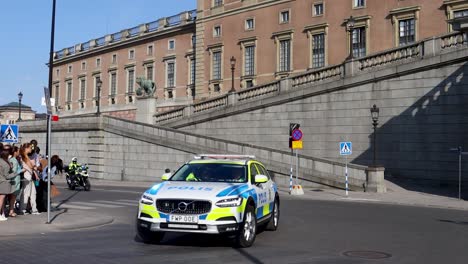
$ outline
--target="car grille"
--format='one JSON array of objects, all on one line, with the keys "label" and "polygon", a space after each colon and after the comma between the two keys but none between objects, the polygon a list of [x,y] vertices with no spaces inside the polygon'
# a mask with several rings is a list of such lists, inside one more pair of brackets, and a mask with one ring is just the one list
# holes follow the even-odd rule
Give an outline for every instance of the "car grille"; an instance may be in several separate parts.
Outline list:
[{"label": "car grille", "polygon": [[203,214],[208,213],[211,209],[211,201],[196,200],[192,200],[170,199],[158,199],[156,202],[156,207],[159,212],[170,214]]}]

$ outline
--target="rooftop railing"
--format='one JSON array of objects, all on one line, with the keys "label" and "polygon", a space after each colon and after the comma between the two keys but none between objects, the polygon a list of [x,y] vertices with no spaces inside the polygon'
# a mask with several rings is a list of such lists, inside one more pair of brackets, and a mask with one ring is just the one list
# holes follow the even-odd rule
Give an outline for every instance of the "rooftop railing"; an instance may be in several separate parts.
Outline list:
[{"label": "rooftop railing", "polygon": [[[185,22],[191,22],[193,23],[196,18],[197,14],[196,10],[190,10],[176,15],[156,20],[152,22],[137,26],[127,29],[105,36],[79,44],[75,46],[69,47],[55,52],[54,60],[59,60],[71,55],[77,54],[96,48],[106,46],[107,44],[114,43],[120,41],[125,38],[134,37],[153,32],[161,31],[165,30],[165,27],[171,27],[185,24]],[[124,36],[123,32],[126,32]],[[79,49],[75,49],[76,46]],[[160,22],[163,21],[164,23]]]}]

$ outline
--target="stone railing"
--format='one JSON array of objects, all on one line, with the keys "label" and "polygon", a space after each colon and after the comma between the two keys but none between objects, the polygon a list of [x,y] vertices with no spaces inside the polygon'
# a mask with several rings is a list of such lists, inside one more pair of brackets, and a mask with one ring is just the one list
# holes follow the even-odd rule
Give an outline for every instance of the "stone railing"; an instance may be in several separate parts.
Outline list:
[{"label": "stone railing", "polygon": [[[54,52],[54,60],[58,60],[66,58],[68,56],[77,54],[96,48],[102,47],[107,45],[113,43],[124,40],[128,38],[134,38],[140,36],[144,34],[165,30],[165,27],[171,27],[185,24],[187,20],[194,22],[196,18],[196,10],[190,10],[171,17],[164,18],[148,23],[138,26],[123,30],[119,32],[104,36],[99,38],[75,45],[75,46],[66,48],[59,51]],[[160,21],[165,21],[162,26]]]},{"label": "stone railing", "polygon": [[292,77],[292,86],[295,87],[304,84],[308,84],[332,78],[336,76],[340,76],[341,78],[343,71],[343,65],[338,65],[336,66],[332,66],[321,69],[311,71],[298,75]]},{"label": "stone railing", "polygon": [[330,66],[325,68],[310,71],[269,83],[242,90],[219,97],[211,99],[195,104],[185,106],[184,110],[171,111],[155,114],[156,123],[161,123],[169,120],[173,121],[191,116],[194,114],[201,114],[213,109],[218,109],[250,100],[256,100],[272,96],[300,86],[306,89],[310,86],[317,86],[323,81],[344,78],[366,73],[373,70],[380,70],[384,66],[398,65],[402,63],[414,61],[415,58],[421,59],[427,57],[437,56],[445,49],[468,44],[467,33],[453,33],[447,35],[426,39],[413,44],[384,51],[361,58],[345,61],[343,64]]},{"label": "stone railing", "polygon": [[385,66],[388,64],[394,63],[396,62],[414,58],[421,57],[423,56],[423,43],[419,42],[414,44],[389,50],[361,58],[358,59],[359,70],[363,71],[372,68],[380,66]]},{"label": "stone railing", "polygon": [[456,47],[463,45],[467,45],[468,41],[468,33],[464,32],[458,32],[456,33],[443,36],[440,38],[441,42],[441,49],[445,49],[449,48]]},{"label": "stone railing", "polygon": [[228,105],[227,102],[227,95],[225,95],[223,96],[207,100],[193,105],[193,112],[196,113],[214,109],[222,107],[226,107]]},{"label": "stone railing", "polygon": [[165,121],[176,120],[184,117],[184,108],[178,108],[180,109],[176,109],[160,113],[154,115],[155,119],[155,122],[158,123]]},{"label": "stone railing", "polygon": [[263,97],[266,95],[275,94],[279,92],[279,85],[280,83],[281,82],[277,81],[275,82],[261,85],[243,90],[238,92],[238,101],[242,101],[251,99],[255,99],[259,97]]}]

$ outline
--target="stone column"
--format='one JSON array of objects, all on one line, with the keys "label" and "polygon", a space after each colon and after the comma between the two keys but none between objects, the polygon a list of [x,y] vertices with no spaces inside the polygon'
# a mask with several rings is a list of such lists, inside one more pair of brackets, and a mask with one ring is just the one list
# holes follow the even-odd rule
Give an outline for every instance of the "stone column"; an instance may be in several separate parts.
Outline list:
[{"label": "stone column", "polygon": [[153,124],[153,117],[156,112],[156,98],[152,97],[137,97],[136,104],[137,109],[136,114],[136,121],[144,123]]},{"label": "stone column", "polygon": [[384,180],[384,174],[385,168],[383,167],[369,167],[366,169],[367,177],[367,182],[365,190],[367,192],[373,192],[382,193],[386,192],[386,188]]}]

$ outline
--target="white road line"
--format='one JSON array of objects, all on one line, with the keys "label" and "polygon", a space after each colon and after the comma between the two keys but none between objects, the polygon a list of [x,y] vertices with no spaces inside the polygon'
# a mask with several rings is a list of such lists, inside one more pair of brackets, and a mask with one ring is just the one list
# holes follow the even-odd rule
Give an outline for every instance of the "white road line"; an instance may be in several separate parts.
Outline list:
[{"label": "white road line", "polygon": [[134,206],[138,205],[138,202],[137,201],[131,202],[127,202],[113,201],[97,200],[95,201],[93,201],[93,202],[109,204],[121,205],[128,206]]},{"label": "white road line", "polygon": [[112,190],[106,189],[94,188],[92,190],[99,191],[110,192],[125,193],[140,194],[144,192],[142,191],[137,191],[121,190]]},{"label": "white road line", "polygon": [[381,200],[374,199],[358,198],[350,198],[344,197],[346,198],[340,198],[340,200],[344,200],[357,201],[379,201]]},{"label": "white road line", "polygon": [[89,205],[98,207],[111,208],[119,208],[124,206],[118,205],[112,205],[99,203],[87,202],[71,202],[68,204],[83,206],[89,206]]},{"label": "white road line", "polygon": [[132,200],[124,199],[120,199],[116,201],[123,202],[127,202],[131,203],[138,204],[139,200],[139,199]]},{"label": "white road line", "polygon": [[[98,209],[95,207],[83,206],[73,205],[66,203],[62,204],[57,208],[67,208],[72,209],[87,210]],[[56,207],[56,209],[58,204],[52,204],[52,207]]]}]

